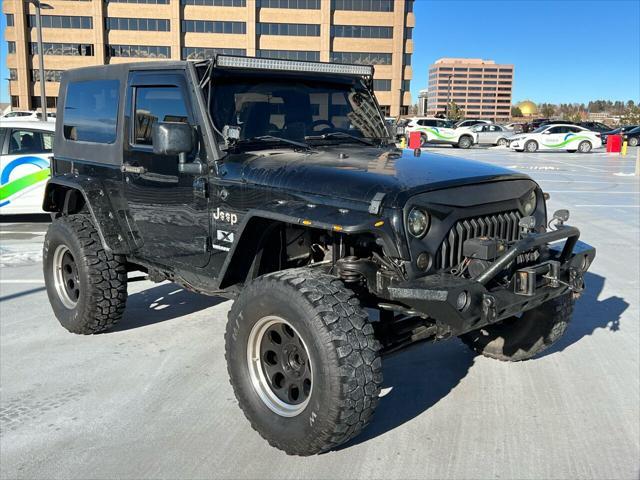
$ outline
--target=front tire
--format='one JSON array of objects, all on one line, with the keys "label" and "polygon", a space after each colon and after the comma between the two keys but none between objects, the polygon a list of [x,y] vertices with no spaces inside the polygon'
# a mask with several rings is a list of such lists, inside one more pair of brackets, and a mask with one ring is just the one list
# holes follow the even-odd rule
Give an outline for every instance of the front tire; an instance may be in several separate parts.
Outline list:
[{"label": "front tire", "polygon": [[633,147],[634,147],[638,146],[639,140],[639,138],[637,137],[630,137],[628,141],[628,146]]},{"label": "front tire", "polygon": [[552,345],[564,334],[571,318],[574,301],[571,293],[567,293],[526,312],[520,317],[511,317],[502,321],[462,335],[460,339],[473,351],[484,356],[503,361],[521,361],[530,359]]},{"label": "front tire", "polygon": [[293,269],[262,276],[244,287],[230,312],[225,337],[227,365],[231,384],[240,407],[254,429],[273,446],[291,455],[307,456],[327,451],[355,437],[369,422],[377,405],[382,377],[380,346],[374,335],[372,326],[354,294],[335,277],[308,269]]},{"label": "front tire", "polygon": [[463,149],[468,149],[473,145],[473,141],[471,137],[464,135],[458,141],[458,146]]},{"label": "front tire", "polygon": [[504,138],[499,138],[497,142],[497,146],[502,146],[500,147],[506,146],[508,145],[508,141]]},{"label": "front tire", "polygon": [[92,334],[106,331],[115,325],[121,318],[125,308],[127,296],[127,273],[124,257],[112,254],[104,250],[97,231],[90,218],[85,215],[74,215],[55,219],[48,228],[43,247],[43,270],[48,297],[54,313],[62,326],[72,333],[83,334]]},{"label": "front tire", "polygon": [[533,153],[537,151],[538,149],[538,143],[534,140],[529,140],[524,146],[524,151],[528,152],[529,153]]},{"label": "front tire", "polygon": [[585,140],[581,142],[580,143],[578,147],[578,152],[581,153],[589,153],[592,149],[592,145],[589,141]]}]

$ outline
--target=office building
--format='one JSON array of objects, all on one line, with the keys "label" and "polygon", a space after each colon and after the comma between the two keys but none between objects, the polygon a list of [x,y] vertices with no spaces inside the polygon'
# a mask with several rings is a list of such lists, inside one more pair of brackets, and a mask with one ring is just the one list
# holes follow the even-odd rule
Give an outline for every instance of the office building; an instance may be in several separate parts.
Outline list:
[{"label": "office building", "polygon": [[446,114],[448,103],[453,102],[464,111],[464,117],[483,119],[499,122],[509,121],[512,96],[514,66],[510,64],[497,64],[492,60],[460,58],[442,58],[430,65],[429,76],[427,106],[427,115]]},{"label": "office building", "polygon": [[[202,59],[220,53],[275,58],[375,65],[374,87],[378,100],[386,115],[406,114],[410,104],[411,56],[413,51],[412,32],[415,22],[412,0],[46,0],[51,9],[42,9],[42,16],[47,104],[52,107],[56,106],[60,76],[64,70],[82,66],[159,59]],[[3,9],[7,22],[5,34],[9,54],[6,60],[10,75],[9,85],[12,107],[24,109],[40,108],[37,34],[35,26],[35,6],[22,0],[3,0]]]}]

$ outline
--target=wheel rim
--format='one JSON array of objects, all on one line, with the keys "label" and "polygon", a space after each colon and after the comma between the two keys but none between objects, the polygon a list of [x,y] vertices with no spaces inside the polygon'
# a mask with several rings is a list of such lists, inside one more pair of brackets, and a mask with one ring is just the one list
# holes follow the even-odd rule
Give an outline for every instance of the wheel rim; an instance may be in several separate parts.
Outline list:
[{"label": "wheel rim", "polygon": [[497,143],[498,146],[505,146],[507,143],[505,139],[499,139]]},{"label": "wheel rim", "polygon": [[582,152],[586,152],[590,151],[590,144],[586,142],[584,142],[580,144],[580,151]]},{"label": "wheel rim", "polygon": [[461,146],[464,148],[468,148],[470,145],[470,141],[465,136],[462,140],[461,138]]},{"label": "wheel rim", "polygon": [[536,150],[536,148],[535,143],[531,142],[527,144],[527,150],[530,152],[535,152]]},{"label": "wheel rim", "polygon": [[302,338],[289,322],[277,316],[267,316],[260,319],[253,327],[248,338],[247,361],[252,384],[259,397],[270,410],[283,417],[293,417],[298,415],[305,409],[309,402],[313,388],[312,377],[312,366],[309,359],[308,350]]},{"label": "wheel rim", "polygon": [[80,294],[80,285],[79,274],[75,260],[69,249],[66,245],[59,245],[54,252],[53,259],[53,274],[54,286],[60,300],[66,308],[71,309],[76,308]]},{"label": "wheel rim", "polygon": [[634,147],[638,145],[638,139],[636,138],[631,138],[629,141],[628,145]]}]

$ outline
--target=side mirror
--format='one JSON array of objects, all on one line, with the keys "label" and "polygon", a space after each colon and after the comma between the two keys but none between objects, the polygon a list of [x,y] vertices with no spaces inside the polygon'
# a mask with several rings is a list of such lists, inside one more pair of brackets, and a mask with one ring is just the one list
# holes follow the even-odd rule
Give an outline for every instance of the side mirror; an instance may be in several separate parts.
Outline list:
[{"label": "side mirror", "polygon": [[178,155],[179,159],[178,171],[181,173],[192,174],[201,174],[205,171],[203,164],[197,160],[191,163],[186,163],[187,154],[193,150],[195,142],[193,129],[189,124],[180,122],[162,122],[160,123],[155,123],[152,128],[152,133],[153,153],[159,155]]}]

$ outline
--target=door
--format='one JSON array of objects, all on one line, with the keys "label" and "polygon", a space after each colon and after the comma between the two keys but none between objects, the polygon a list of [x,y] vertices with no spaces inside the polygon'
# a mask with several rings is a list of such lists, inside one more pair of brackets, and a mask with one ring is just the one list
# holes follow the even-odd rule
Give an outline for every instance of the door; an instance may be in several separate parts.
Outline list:
[{"label": "door", "polygon": [[552,126],[540,134],[541,139],[539,149],[544,150],[552,150],[556,149],[561,148],[564,137],[567,132],[566,127],[562,126]]},{"label": "door", "polygon": [[478,143],[481,144],[485,144],[492,143],[489,129],[490,125],[478,125],[473,129],[477,132],[478,136]]},{"label": "door", "polygon": [[[181,122],[195,124],[192,106],[183,72],[177,71],[151,71],[131,74],[127,97],[127,128],[129,139],[124,158],[124,183],[130,214],[135,222],[139,245],[138,255],[166,265],[182,267],[204,267],[209,261],[208,242],[210,227],[207,192],[208,180],[207,175],[180,174],[178,170],[178,155],[154,155],[152,140],[152,127],[158,122]],[[188,162],[200,157],[200,140],[194,149],[187,157]],[[202,147],[203,162],[206,156]]]},{"label": "door", "polygon": [[485,143],[495,145],[498,139],[504,136],[501,127],[497,125],[486,125],[483,127],[485,135]]},{"label": "door", "polygon": [[50,174],[50,159],[53,147],[53,132],[43,131],[26,128],[3,128],[0,138],[0,214],[36,214],[43,213],[42,206],[45,186]]}]

